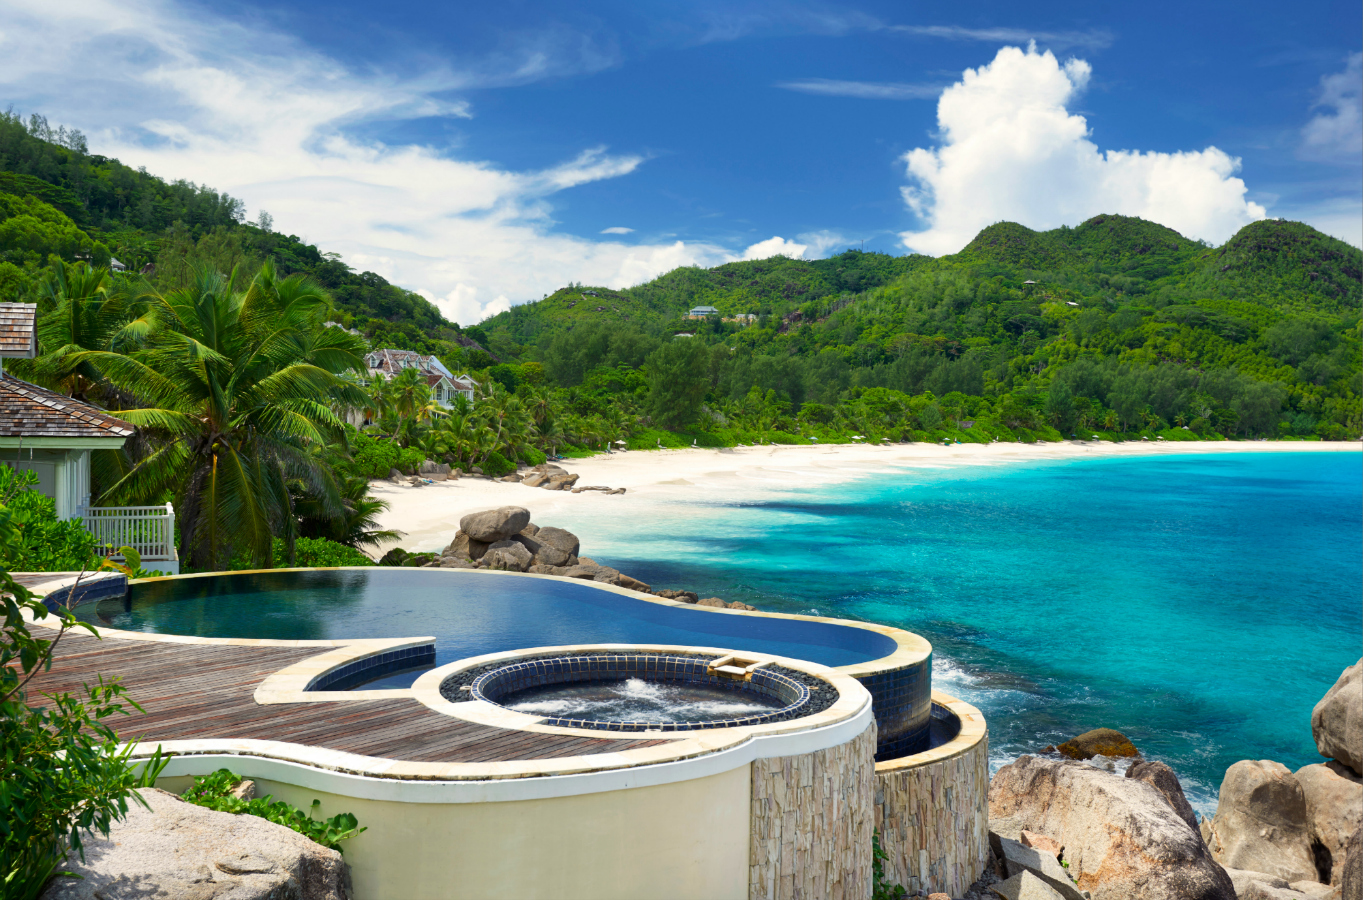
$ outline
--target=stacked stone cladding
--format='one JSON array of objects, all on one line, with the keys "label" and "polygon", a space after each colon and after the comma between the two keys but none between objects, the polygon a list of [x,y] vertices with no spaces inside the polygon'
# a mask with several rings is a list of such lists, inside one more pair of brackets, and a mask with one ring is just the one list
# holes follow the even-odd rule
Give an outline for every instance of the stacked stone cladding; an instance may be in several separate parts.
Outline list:
[{"label": "stacked stone cladding", "polygon": [[989,781],[987,735],[957,755],[916,766],[887,768],[883,763],[875,777],[875,827],[879,833],[882,847],[889,857],[885,862],[885,881],[902,885],[912,894],[917,891],[946,893],[954,897],[961,896],[979,877],[988,859],[988,795]]},{"label": "stacked stone cladding", "polygon": [[873,725],[849,743],[799,756],[755,760],[751,765],[750,900],[815,900],[867,900],[871,897],[872,827],[875,785],[874,762],[877,729]]}]

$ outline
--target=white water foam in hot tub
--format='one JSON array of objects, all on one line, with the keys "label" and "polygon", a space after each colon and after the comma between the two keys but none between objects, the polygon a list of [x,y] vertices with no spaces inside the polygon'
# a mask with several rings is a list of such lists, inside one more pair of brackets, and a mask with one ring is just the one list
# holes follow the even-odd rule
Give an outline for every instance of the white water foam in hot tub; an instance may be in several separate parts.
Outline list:
[{"label": "white water foam in hot tub", "polygon": [[671,684],[632,677],[627,679],[547,685],[518,692],[500,702],[506,708],[530,714],[621,722],[699,722],[734,718],[767,712],[780,708],[779,702],[697,684]]}]

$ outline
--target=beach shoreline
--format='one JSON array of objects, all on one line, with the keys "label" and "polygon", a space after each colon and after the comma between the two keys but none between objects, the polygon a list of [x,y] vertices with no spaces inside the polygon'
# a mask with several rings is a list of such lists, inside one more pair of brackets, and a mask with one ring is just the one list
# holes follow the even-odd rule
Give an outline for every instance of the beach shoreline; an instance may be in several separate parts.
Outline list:
[{"label": "beach shoreline", "polygon": [[[452,539],[461,517],[477,510],[510,505],[527,507],[538,524],[555,524],[607,515],[645,515],[658,504],[710,500],[739,501],[789,487],[840,483],[914,467],[933,468],[1072,460],[1238,453],[1363,453],[1363,442],[1230,441],[1148,442],[1069,441],[1039,444],[1000,443],[943,445],[926,443],[878,445],[850,444],[752,446],[622,451],[563,461],[559,464],[579,477],[578,485],[624,488],[626,493],[548,491],[474,476],[412,487],[381,480],[371,481],[371,494],[390,505],[379,519],[381,527],[401,531],[402,536],[371,551],[377,556],[395,545],[415,553],[440,550]],[[593,543],[590,532],[580,534],[585,548]]]}]

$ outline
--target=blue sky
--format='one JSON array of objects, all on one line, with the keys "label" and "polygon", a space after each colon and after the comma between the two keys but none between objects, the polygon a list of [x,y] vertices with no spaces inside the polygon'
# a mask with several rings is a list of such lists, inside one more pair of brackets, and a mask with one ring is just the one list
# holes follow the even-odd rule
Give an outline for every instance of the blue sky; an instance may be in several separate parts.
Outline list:
[{"label": "blue sky", "polygon": [[427,296],[463,324],[573,281],[625,287],[675,267],[781,254],[814,258],[854,245],[890,253],[957,251],[980,227],[1003,218],[1046,229],[1108,211],[1144,216],[1215,244],[1262,216],[1300,219],[1357,245],[1363,242],[1363,122],[1360,118],[1362,12],[1358,3],[929,4],[597,3],[221,3],[0,0],[0,100],[86,132],[93,151],[229,191],[288,230]]}]

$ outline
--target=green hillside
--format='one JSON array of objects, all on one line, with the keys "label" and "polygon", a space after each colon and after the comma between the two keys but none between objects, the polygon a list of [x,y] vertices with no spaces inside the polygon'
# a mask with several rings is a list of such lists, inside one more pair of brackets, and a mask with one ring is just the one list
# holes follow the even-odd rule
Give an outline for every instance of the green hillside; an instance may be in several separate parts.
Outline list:
[{"label": "green hillside", "polygon": [[[0,118],[0,296],[53,306],[55,273],[82,260],[101,267],[115,257],[130,268],[114,277],[116,291],[164,290],[189,283],[197,267],[252,273],[268,258],[282,274],[308,273],[332,294],[341,323],[358,328],[370,344],[433,352],[450,366],[543,398],[539,420],[575,423],[542,444],[599,444],[613,434],[647,433],[653,441],[801,440],[857,434],[902,439],[946,436],[970,440],[1081,433],[1357,438],[1361,430],[1359,309],[1363,301],[1363,252],[1298,222],[1254,222],[1217,249],[1136,217],[1108,215],[1042,233],[1006,221],[986,228],[958,254],[937,258],[849,251],[823,260],[771,259],[676,270],[629,289],[571,285],[461,330],[423,298],[260,222],[245,223],[240,202],[204,186],[168,181],[87,152],[80,133],[51,129],[43,119]],[[686,311],[705,304],[720,311],[706,320],[689,320]]]},{"label": "green hillside", "polygon": [[[804,404],[851,405],[869,390],[882,389],[932,401],[953,393],[972,398],[965,416],[986,415],[1004,401],[1029,414],[1011,420],[1070,431],[1185,431],[1205,434],[1356,437],[1361,429],[1359,311],[1363,298],[1363,252],[1300,223],[1267,221],[1249,225],[1219,249],[1188,239],[1168,228],[1131,217],[1108,215],[1043,233],[1005,222],[988,227],[958,254],[937,259],[921,256],[894,257],[851,251],[823,261],[776,259],[676,271],[622,292],[574,285],[485,321],[478,328],[508,361],[539,361],[553,384],[573,388],[599,367],[645,367],[648,354],[684,332],[709,349],[706,399],[716,408],[768,390],[793,412]],[[693,305],[714,305],[722,315],[699,323],[684,316]],[[721,321],[737,313],[756,314],[755,324]]]},{"label": "green hillside", "polygon": [[205,186],[183,181],[169,182],[111,159],[88,153],[81,133],[52,128],[41,116],[24,120],[12,113],[0,113],[0,295],[9,300],[24,298],[41,303],[43,313],[51,303],[43,285],[51,273],[50,261],[86,258],[96,265],[107,265],[112,256],[129,268],[122,280],[129,284],[143,283],[138,273],[151,264],[144,282],[161,291],[186,284],[196,265],[254,273],[263,259],[273,259],[282,274],[301,272],[311,275],[332,293],[343,324],[360,329],[375,345],[432,352],[454,368],[482,368],[492,360],[425,299],[370,272],[355,273],[338,258],[300,240],[244,221],[242,202]]}]

